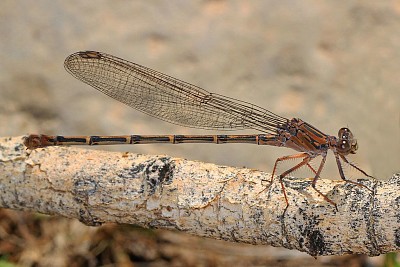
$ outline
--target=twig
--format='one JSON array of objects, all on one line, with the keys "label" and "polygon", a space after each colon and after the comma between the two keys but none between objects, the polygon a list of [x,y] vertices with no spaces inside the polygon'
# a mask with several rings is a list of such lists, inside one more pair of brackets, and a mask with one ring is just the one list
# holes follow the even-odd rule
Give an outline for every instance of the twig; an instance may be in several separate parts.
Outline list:
[{"label": "twig", "polygon": [[320,179],[317,187],[338,205],[338,212],[311,188],[311,179],[284,178],[290,204],[285,214],[283,212],[286,206],[278,179],[269,184],[270,174],[255,170],[234,168],[162,156],[141,155],[130,153],[109,152],[67,147],[52,147],[30,151],[23,146],[21,137],[9,138],[0,138],[0,171],[1,207],[22,210],[27,210],[76,218],[88,225],[98,225],[109,222],[133,224],[149,227],[176,229],[199,236],[253,244],[266,244],[304,251],[314,256],[361,253],[373,256],[398,250],[400,246],[400,174],[395,175],[388,181],[359,180],[373,191],[345,182]]}]

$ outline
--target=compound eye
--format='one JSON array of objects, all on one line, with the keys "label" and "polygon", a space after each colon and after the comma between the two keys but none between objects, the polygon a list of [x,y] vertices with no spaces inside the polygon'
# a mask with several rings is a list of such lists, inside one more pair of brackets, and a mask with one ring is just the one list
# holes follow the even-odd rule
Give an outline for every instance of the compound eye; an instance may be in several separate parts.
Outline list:
[{"label": "compound eye", "polygon": [[347,135],[349,129],[347,128],[341,128],[338,132],[338,137],[341,139],[345,139],[345,138]]},{"label": "compound eye", "polygon": [[349,128],[343,127],[345,128],[342,128],[338,131],[338,135],[339,139],[343,139],[348,140],[353,138],[353,135]]},{"label": "compound eye", "polygon": [[339,145],[339,149],[343,152],[349,151],[350,149],[350,145],[348,141],[346,140],[340,140]]}]

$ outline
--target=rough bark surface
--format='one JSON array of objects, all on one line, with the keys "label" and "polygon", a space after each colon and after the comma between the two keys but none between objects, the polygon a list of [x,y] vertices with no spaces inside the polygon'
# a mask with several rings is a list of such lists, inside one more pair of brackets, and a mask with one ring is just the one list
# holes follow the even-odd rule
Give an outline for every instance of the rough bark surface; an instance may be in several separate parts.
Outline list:
[{"label": "rough bark surface", "polygon": [[400,174],[395,175],[387,181],[362,180],[374,193],[364,188],[346,182],[321,179],[317,184],[318,188],[338,205],[338,211],[311,188],[311,179],[285,178],[284,182],[289,197],[289,206],[284,214],[286,205],[278,178],[270,184],[270,174],[256,170],[235,168],[162,156],[142,155],[130,153],[110,152],[68,147],[54,147],[27,151],[22,143],[22,137],[0,138],[0,205],[5,208],[34,211],[79,219],[83,223],[94,226],[110,222],[133,224],[149,227],[176,229],[199,236],[255,244],[268,244],[306,252],[313,256],[361,253],[373,256],[398,250],[400,246],[400,189]]}]

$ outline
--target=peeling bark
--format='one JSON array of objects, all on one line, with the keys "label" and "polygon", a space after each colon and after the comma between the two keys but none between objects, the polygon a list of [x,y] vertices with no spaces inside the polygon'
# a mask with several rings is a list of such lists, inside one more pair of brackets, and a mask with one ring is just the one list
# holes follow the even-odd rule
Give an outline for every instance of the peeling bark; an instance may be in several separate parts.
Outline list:
[{"label": "peeling bark", "polygon": [[311,179],[284,178],[289,200],[289,208],[284,212],[286,205],[278,178],[270,184],[270,174],[256,170],[235,168],[163,156],[141,155],[130,153],[110,152],[68,147],[52,147],[30,151],[26,150],[22,143],[22,137],[0,138],[0,206],[6,208],[33,211],[75,218],[88,225],[94,226],[110,222],[133,224],[149,227],[174,229],[200,236],[253,244],[267,244],[306,252],[313,256],[361,253],[373,256],[398,250],[400,246],[400,174],[394,175],[389,181],[359,180],[375,193],[354,184],[323,179],[318,182],[317,187],[338,205],[338,209],[325,201],[311,186]]}]

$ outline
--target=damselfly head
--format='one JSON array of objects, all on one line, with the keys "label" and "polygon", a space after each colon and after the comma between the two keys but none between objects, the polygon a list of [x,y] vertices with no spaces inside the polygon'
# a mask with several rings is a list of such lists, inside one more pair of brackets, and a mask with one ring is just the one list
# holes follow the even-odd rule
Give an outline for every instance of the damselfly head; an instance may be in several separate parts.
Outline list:
[{"label": "damselfly head", "polygon": [[345,155],[350,154],[355,154],[358,148],[357,140],[354,137],[350,129],[344,127],[339,130],[338,135],[338,141],[336,149],[338,150],[338,152]]}]

